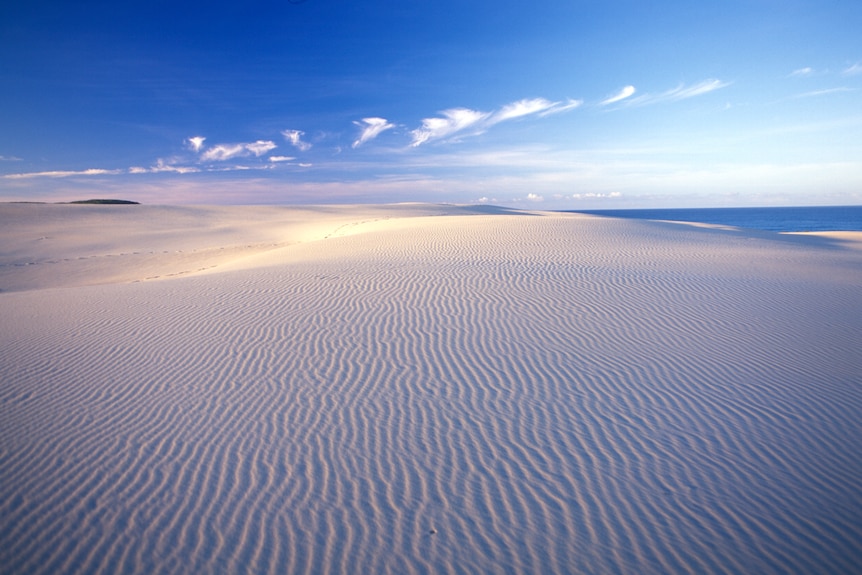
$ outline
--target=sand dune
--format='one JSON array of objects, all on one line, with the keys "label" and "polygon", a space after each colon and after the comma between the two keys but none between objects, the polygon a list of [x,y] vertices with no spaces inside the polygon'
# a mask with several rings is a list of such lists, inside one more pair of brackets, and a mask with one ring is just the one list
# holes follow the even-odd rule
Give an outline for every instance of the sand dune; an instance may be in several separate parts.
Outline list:
[{"label": "sand dune", "polygon": [[862,256],[856,236],[802,236],[562,214],[424,205],[285,208],[5,205],[0,211],[0,573],[851,573],[862,563]]},{"label": "sand dune", "polygon": [[[0,291],[14,291],[150,280],[192,274],[243,261],[251,256],[306,242],[354,233],[358,227],[389,219],[449,213],[453,208],[415,204],[372,206],[315,206],[291,208],[273,206],[221,207],[181,207],[21,204],[0,204],[3,246],[0,252]],[[501,208],[461,208],[462,213],[506,212]]]}]

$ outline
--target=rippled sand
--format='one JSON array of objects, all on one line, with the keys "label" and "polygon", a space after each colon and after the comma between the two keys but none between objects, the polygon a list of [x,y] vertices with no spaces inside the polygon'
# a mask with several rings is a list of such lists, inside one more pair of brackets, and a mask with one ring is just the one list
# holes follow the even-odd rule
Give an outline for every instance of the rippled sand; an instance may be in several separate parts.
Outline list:
[{"label": "rippled sand", "polygon": [[852,573],[862,564],[862,257],[858,235],[786,235],[701,226],[489,208],[415,205],[288,208],[6,205],[0,215],[0,573]]}]

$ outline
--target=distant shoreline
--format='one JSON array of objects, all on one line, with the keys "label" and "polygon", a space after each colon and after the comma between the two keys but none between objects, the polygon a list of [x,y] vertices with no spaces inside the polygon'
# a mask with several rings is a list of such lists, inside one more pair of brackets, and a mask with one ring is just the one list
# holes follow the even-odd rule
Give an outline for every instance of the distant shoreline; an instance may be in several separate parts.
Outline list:
[{"label": "distant shoreline", "polygon": [[777,232],[862,231],[862,206],[784,206],[780,207],[746,207],[694,208],[587,210],[566,210],[567,213],[580,213],[599,216],[632,219],[673,221],[708,224]]}]

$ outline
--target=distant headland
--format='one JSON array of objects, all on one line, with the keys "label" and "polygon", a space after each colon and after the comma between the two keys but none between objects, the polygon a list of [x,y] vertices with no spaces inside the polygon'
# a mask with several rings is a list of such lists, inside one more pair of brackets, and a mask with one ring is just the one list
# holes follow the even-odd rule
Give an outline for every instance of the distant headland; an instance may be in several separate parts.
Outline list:
[{"label": "distant headland", "polygon": [[73,204],[110,204],[133,205],[138,205],[139,202],[127,200],[117,199],[90,199],[86,200],[79,200],[67,202]]},{"label": "distant headland", "polygon": [[44,204],[50,203],[61,204],[83,204],[114,205],[138,205],[141,203],[136,201],[117,199],[89,199],[85,200],[77,200],[66,202],[51,202],[29,201],[14,201],[8,203]]}]

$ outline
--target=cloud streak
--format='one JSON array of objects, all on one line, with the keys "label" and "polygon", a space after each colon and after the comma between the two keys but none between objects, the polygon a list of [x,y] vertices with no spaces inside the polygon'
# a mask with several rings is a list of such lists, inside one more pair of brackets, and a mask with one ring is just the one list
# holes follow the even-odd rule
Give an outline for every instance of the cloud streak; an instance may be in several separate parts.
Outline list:
[{"label": "cloud streak", "polygon": [[[627,99],[622,105],[629,106],[640,106],[679,101],[701,96],[726,87],[732,83],[716,79],[708,79],[691,86],[680,85],[675,88],[671,89],[659,94],[644,94],[634,98]],[[601,103],[604,105],[611,100],[620,101],[628,96],[621,98],[622,93]]]},{"label": "cloud streak", "polygon": [[123,170],[113,170],[93,168],[89,169],[74,171],[48,171],[24,173],[2,175],[2,178],[9,179],[23,179],[44,177],[53,178],[61,178],[77,176],[87,176],[114,175],[123,173]]},{"label": "cloud streak", "polygon": [[464,108],[453,108],[440,112],[441,117],[423,118],[421,127],[411,131],[412,140],[411,147],[417,147],[428,142],[445,139],[459,134],[464,135],[464,131],[470,130],[469,135],[478,135],[483,133],[490,127],[500,123],[530,116],[545,117],[554,114],[571,110],[582,105],[582,101],[569,99],[565,102],[555,102],[542,98],[533,98],[520,100],[505,105],[493,112],[485,112]]},{"label": "cloud streak", "polygon": [[546,117],[552,115],[569,111],[579,107],[583,105],[583,100],[568,99],[567,102],[563,103],[559,102],[538,114],[541,117]]},{"label": "cloud streak", "polygon": [[730,85],[730,83],[721,81],[716,79],[709,79],[693,86],[687,87],[681,85],[660,95],[656,101],[676,101],[695,97],[706,94]]},{"label": "cloud streak", "polygon": [[489,120],[489,124],[494,124],[505,121],[543,112],[554,106],[556,104],[543,98],[535,98],[533,99],[523,99],[504,106],[499,110],[493,114]]},{"label": "cloud streak", "polygon": [[259,140],[255,142],[246,143],[219,144],[208,148],[201,154],[200,159],[205,162],[222,161],[228,160],[239,157],[246,157],[252,155],[259,157],[276,148],[278,146],[272,141]]},{"label": "cloud streak", "polygon": [[442,139],[448,137],[478,124],[490,116],[489,114],[465,108],[454,108],[440,112],[443,117],[427,118],[422,120],[422,127],[411,131],[413,139],[412,146],[416,147],[429,141]]},{"label": "cloud streak", "polygon": [[626,99],[631,97],[636,91],[635,86],[629,85],[623,88],[616,94],[605,99],[606,100],[601,101],[599,105],[604,106],[619,102]]},{"label": "cloud streak", "polygon": [[805,67],[803,68],[797,69],[790,73],[788,77],[806,77],[810,76],[814,74],[814,69],[810,67]]},{"label": "cloud streak", "polygon": [[250,152],[257,157],[261,156],[276,148],[277,146],[274,142],[266,140],[259,140],[252,143],[245,144],[245,148]]},{"label": "cloud streak", "polygon": [[851,92],[855,90],[847,87],[835,87],[837,88],[832,88],[812,91],[799,94],[793,97],[798,99],[803,98],[815,97],[840,93]]},{"label": "cloud streak", "polygon": [[171,162],[167,162],[162,159],[158,159],[156,165],[149,168],[137,167],[132,167],[128,170],[130,174],[163,173],[175,173],[182,174],[200,172],[199,168],[191,166],[178,166]]},{"label": "cloud streak", "polygon": [[386,119],[377,117],[364,118],[360,121],[355,121],[354,124],[362,129],[359,138],[353,142],[352,147],[357,148],[363,144],[375,138],[384,131],[394,128],[394,124],[389,123]]}]

